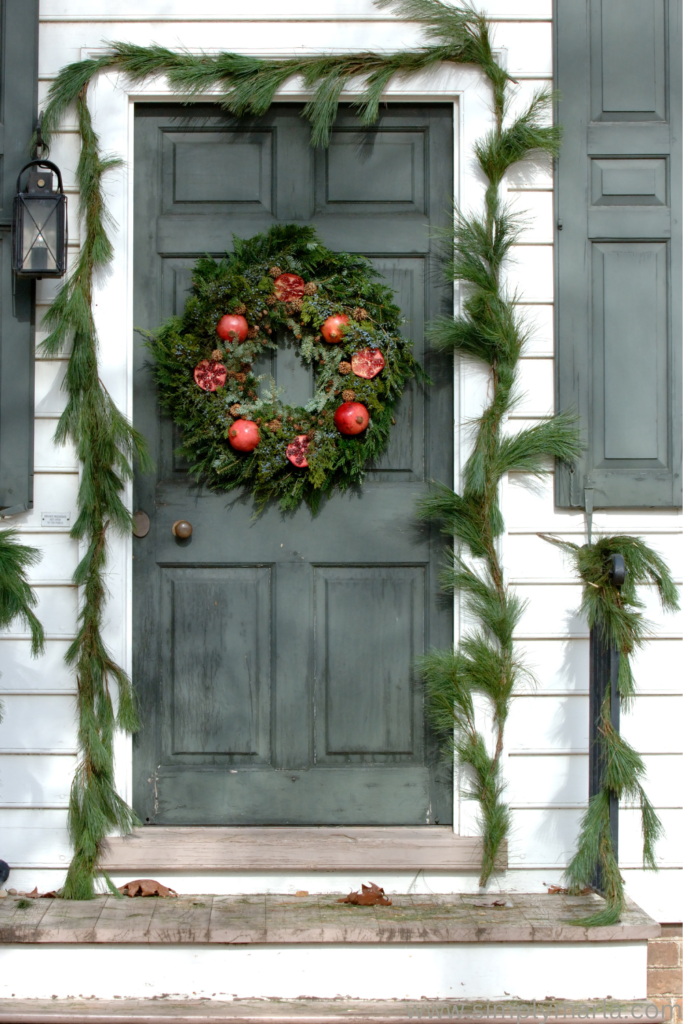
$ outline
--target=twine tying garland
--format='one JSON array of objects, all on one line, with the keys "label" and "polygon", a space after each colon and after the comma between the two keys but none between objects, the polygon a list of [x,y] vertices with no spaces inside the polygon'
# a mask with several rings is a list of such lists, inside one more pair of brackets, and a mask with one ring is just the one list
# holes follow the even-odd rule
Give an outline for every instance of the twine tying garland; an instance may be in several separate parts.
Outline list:
[{"label": "twine tying garland", "polygon": [[[282,84],[295,75],[314,93],[302,112],[312,125],[312,145],[326,145],[342,92],[360,77],[365,89],[355,102],[362,125],[375,122],[381,96],[394,75],[405,77],[448,62],[478,66],[491,82],[495,127],[476,147],[476,158],[489,183],[482,217],[457,213],[448,278],[466,285],[462,316],[434,323],[430,333],[435,346],[472,356],[489,367],[491,400],[476,424],[473,452],[465,468],[462,494],[438,486],[420,505],[419,516],[439,520],[460,547],[444,577],[445,588],[459,590],[481,626],[464,638],[457,650],[431,652],[422,660],[428,714],[469,775],[473,794],[480,801],[485,854],[480,881],[485,882],[493,869],[496,853],[509,828],[509,810],[502,799],[501,758],[504,728],[516,683],[524,670],[513,652],[512,635],[524,605],[506,586],[496,543],[504,528],[497,495],[500,481],[511,470],[542,474],[550,457],[571,461],[580,449],[573,422],[558,416],[510,437],[502,433],[505,418],[513,405],[518,358],[527,333],[511,296],[504,294],[500,268],[518,236],[519,225],[500,201],[499,190],[506,169],[535,150],[556,154],[561,132],[543,121],[551,98],[545,91],[535,96],[525,112],[506,124],[507,88],[513,79],[494,61],[487,18],[467,5],[456,8],[436,0],[373,0],[376,6],[421,23],[430,45],[390,54],[371,52],[266,60],[238,54],[197,55],[113,42],[105,55],[65,66],[51,87],[41,126],[45,142],[57,130],[69,105],[76,104],[82,147],[77,173],[85,235],[78,264],[47,316],[52,332],[42,346],[48,356],[62,350],[69,337],[74,341],[65,383],[69,400],[57,430],[57,441],[73,440],[83,467],[78,518],[71,535],[87,541],[88,549],[73,578],[85,588],[79,632],[66,657],[78,675],[79,741],[83,755],[71,793],[69,824],[75,852],[64,890],[65,898],[92,898],[99,854],[108,832],[130,830],[136,817],[115,792],[112,747],[114,726],[133,732],[138,724],[130,682],[106,652],[100,632],[105,599],[106,534],[110,527],[127,534],[132,524],[120,498],[134,458],[147,461],[144,442],[111,401],[97,374],[97,342],[92,313],[92,273],[108,263],[113,255],[106,231],[102,176],[119,161],[103,159],[87,105],[87,85],[99,71],[118,70],[134,82],[164,74],[172,88],[190,99],[217,90],[216,101],[236,116],[265,114]],[[496,746],[491,753],[475,719],[473,694],[482,692],[492,705]],[[118,682],[118,709],[115,714],[108,684],[110,676]],[[468,551],[475,561],[467,564],[462,553]]]},{"label": "twine tying garland", "polygon": [[[644,605],[637,592],[638,587],[651,584],[656,587],[663,609],[673,611],[679,608],[677,588],[665,563],[641,538],[622,535],[603,537],[594,543],[581,546],[546,535],[540,536],[567,552],[583,585],[581,612],[586,616],[590,628],[599,627],[606,644],[615,646],[620,653],[617,685],[622,709],[629,710],[636,693],[630,658],[647,640],[653,629],[641,612]],[[576,852],[565,873],[568,884],[575,890],[591,885],[599,866],[606,905],[604,909],[575,923],[587,926],[609,925],[617,922],[625,907],[624,883],[617,862],[610,829],[610,796],[615,796],[618,804],[623,798],[638,805],[641,812],[644,866],[656,870],[654,848],[663,831],[661,823],[641,784],[646,772],[641,756],[619,734],[611,724],[609,692],[601,710],[600,741],[603,747],[605,773],[603,789],[592,798],[582,818]],[[612,554],[622,554],[627,570],[625,582],[619,589],[609,582]]]}]

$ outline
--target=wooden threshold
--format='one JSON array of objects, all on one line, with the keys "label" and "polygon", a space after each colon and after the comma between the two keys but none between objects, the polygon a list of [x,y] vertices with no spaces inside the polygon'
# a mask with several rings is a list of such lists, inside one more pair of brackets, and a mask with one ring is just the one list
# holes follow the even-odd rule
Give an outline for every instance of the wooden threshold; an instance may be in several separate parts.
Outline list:
[{"label": "wooden threshold", "polygon": [[[410,870],[479,871],[482,861],[481,838],[455,835],[449,826],[399,827],[183,827],[152,826],[138,829],[128,836],[109,839],[101,866],[108,871],[269,871]],[[496,870],[507,869],[507,844],[503,842],[496,861]]]}]

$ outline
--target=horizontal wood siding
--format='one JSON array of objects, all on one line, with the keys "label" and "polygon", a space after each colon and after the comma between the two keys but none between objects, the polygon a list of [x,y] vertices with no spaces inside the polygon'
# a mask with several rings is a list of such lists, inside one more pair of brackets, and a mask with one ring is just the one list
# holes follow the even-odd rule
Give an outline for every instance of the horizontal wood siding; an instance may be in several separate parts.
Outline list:
[{"label": "horizontal wood siding", "polygon": [[[537,679],[514,704],[508,728],[504,768],[513,814],[508,871],[499,881],[505,887],[540,892],[543,882],[556,882],[571,855],[587,793],[588,642],[586,624],[576,613],[581,592],[560,553],[539,539],[536,533],[548,530],[583,544],[584,522],[581,512],[555,511],[552,478],[540,483],[515,473],[503,485],[503,506],[507,527],[502,554],[513,584],[529,602],[517,639]],[[7,711],[0,729],[0,826],[11,847],[1,854],[17,867],[15,883],[59,883],[69,854],[65,825],[69,780],[75,764],[74,683],[60,660],[74,629],[78,598],[69,580],[79,554],[66,529],[41,528],[41,511],[75,511],[78,469],[72,450],[57,448],[50,442],[65,395],[60,389],[65,359],[38,360],[36,371],[36,467],[34,511],[14,519],[26,540],[44,548],[44,560],[33,573],[49,638],[46,658],[32,662],[26,637],[16,631],[0,640],[1,684]],[[417,26],[401,24],[367,0],[299,0],[292,6],[273,0],[253,0],[248,10],[234,0],[197,0],[190,13],[182,0],[148,0],[142,11],[135,0],[41,0],[40,103],[59,68],[107,38],[165,45],[279,54],[302,50],[389,48],[418,43]],[[683,652],[683,621],[677,616],[662,616],[653,599],[647,606],[658,635],[635,659],[639,693],[632,711],[622,717],[624,735],[642,751],[649,772],[647,787],[668,832],[658,848],[659,875],[642,872],[636,811],[624,809],[621,820],[621,860],[630,895],[659,920],[669,919],[681,891],[681,787],[672,783],[683,767],[683,688],[680,668]],[[552,171],[542,159],[513,168],[506,182],[507,199],[528,218],[507,277],[534,329],[521,363],[521,398],[508,427],[514,431],[548,413],[553,403],[553,264]],[[552,80],[551,0],[495,0],[487,5],[495,21],[495,43],[519,84],[518,104]],[[595,532],[639,532],[668,559],[680,583],[683,573],[683,520],[678,513],[621,511],[594,515]],[[115,657],[130,664],[125,545],[112,544],[108,640]],[[460,465],[467,456],[468,437],[460,425],[479,412],[486,397],[486,379],[479,369],[464,360],[458,369],[459,415],[456,433]],[[64,172],[73,217],[76,208],[75,177],[78,149],[72,114],[54,144],[52,156]],[[104,379],[123,406],[129,409],[124,353],[105,348]],[[469,151],[459,156],[460,196],[472,205],[481,201]],[[476,834],[476,804],[460,798],[457,828],[465,837]],[[130,783],[130,746],[122,740],[116,762],[124,793]],[[441,885],[468,887],[475,884],[475,873],[446,878],[440,872]],[[55,284],[39,284],[39,317],[53,299]],[[286,878],[264,869],[263,885],[287,886]],[[80,234],[75,219],[70,226],[71,259],[76,256]],[[183,891],[200,891],[207,886],[184,874]],[[457,622],[459,632],[468,627],[463,615]],[[466,119],[469,99],[466,92],[462,107]]]}]

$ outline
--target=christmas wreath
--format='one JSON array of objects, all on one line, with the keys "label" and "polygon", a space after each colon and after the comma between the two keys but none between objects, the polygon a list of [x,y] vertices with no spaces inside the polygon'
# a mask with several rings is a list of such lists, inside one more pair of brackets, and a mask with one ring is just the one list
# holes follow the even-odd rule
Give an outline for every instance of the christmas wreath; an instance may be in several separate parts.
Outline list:
[{"label": "christmas wreath", "polygon": [[[234,238],[234,252],[223,259],[201,258],[194,267],[192,293],[181,316],[171,318],[147,341],[154,356],[154,373],[161,401],[183,433],[180,454],[187,458],[192,472],[211,489],[230,490],[239,486],[251,487],[259,509],[269,500],[278,500],[282,510],[294,510],[305,500],[315,513],[323,495],[362,483],[366,470],[387,447],[396,404],[410,379],[425,376],[413,355],[411,343],[400,335],[402,317],[391,292],[365,257],[333,252],[322,245],[313,228],[278,224],[265,233],[246,240]],[[260,355],[289,339],[295,344],[304,363],[314,367],[315,393],[306,406],[289,406],[280,402],[281,389],[253,368]]]}]

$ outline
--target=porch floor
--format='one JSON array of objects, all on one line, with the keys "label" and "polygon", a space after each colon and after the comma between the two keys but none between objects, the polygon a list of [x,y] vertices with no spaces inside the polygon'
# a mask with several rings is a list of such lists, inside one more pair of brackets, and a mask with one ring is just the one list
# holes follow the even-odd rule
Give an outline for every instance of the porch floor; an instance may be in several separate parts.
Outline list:
[{"label": "porch floor", "polygon": [[[632,902],[618,925],[589,929],[568,923],[598,910],[604,902],[598,895],[576,896],[536,894],[492,895],[392,895],[392,906],[366,907],[339,903],[337,895],[294,896],[265,894],[245,896],[180,896],[176,898],[116,898],[110,895],[83,902],[33,898],[29,907],[19,908],[19,897],[8,897],[0,901],[0,943],[214,944],[419,943],[535,943],[634,942],[660,937],[660,926]],[[503,898],[513,906],[493,906],[494,900]]]}]

